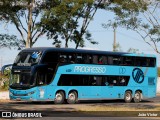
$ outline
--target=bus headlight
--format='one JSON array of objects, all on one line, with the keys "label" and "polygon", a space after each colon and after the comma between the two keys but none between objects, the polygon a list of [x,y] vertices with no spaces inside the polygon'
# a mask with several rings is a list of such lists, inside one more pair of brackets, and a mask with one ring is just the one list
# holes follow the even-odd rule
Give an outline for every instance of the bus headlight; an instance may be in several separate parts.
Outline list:
[{"label": "bus headlight", "polygon": [[31,91],[33,92],[29,92],[27,95],[29,96],[35,93],[35,91]]}]

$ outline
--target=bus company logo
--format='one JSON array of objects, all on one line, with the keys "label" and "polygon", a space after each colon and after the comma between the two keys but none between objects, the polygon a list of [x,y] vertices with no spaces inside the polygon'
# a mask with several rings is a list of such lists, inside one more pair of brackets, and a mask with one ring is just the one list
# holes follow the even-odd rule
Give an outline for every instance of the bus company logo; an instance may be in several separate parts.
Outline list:
[{"label": "bus company logo", "polygon": [[144,74],[142,70],[138,68],[134,68],[136,69],[133,69],[132,74],[132,76],[135,82],[139,83],[139,84],[143,82],[144,80]]}]

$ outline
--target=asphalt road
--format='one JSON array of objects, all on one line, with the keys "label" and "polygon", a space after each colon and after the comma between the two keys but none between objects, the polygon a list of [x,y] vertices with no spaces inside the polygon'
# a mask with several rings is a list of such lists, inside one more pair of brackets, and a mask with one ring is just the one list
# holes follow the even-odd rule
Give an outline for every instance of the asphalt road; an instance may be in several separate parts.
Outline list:
[{"label": "asphalt road", "polygon": [[[101,107],[106,106],[111,106],[116,108],[120,106],[122,107],[125,106],[132,108],[142,108],[148,110],[152,110],[156,105],[160,105],[160,95],[159,95],[155,98],[150,99],[146,100],[141,101],[143,102],[137,103],[124,103],[124,101],[122,100],[116,100],[96,101],[80,101],[80,103],[76,104],[71,104],[73,105],[68,104],[56,105],[52,102],[26,102],[16,101],[1,102],[0,105],[0,110],[2,115],[2,112],[8,112],[12,114],[13,115],[10,115],[15,117],[19,115],[25,117],[26,115],[26,117],[30,116],[30,118],[35,117],[37,114],[37,117],[41,117],[42,115],[42,118],[36,118],[39,119],[44,119],[45,116],[45,120],[52,119],[64,120],[68,119],[71,120],[75,120],[75,116],[77,120],[80,120],[85,118],[87,120],[95,120],[99,119],[101,120],[105,119],[116,120],[129,120],[127,119],[133,120],[137,119],[142,120],[142,119],[146,120],[146,119],[150,120],[151,118],[152,117],[144,116],[138,117],[139,113],[143,113],[145,114],[150,113],[152,114],[157,113],[159,117],[160,115],[160,111],[150,111],[146,112],[136,111],[138,112],[132,111],[127,112],[117,111],[113,111],[101,112],[103,111],[97,112],[93,111],[85,112],[80,112],[79,109],[82,108],[101,106]],[[151,119],[160,119],[156,117],[154,118]]]}]

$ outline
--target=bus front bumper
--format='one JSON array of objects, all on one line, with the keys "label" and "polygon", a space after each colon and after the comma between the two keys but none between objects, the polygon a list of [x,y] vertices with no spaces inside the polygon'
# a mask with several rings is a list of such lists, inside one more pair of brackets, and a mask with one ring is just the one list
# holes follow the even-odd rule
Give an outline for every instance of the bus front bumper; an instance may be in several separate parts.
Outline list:
[{"label": "bus front bumper", "polygon": [[24,90],[25,91],[21,90],[22,91],[10,89],[9,92],[9,94],[10,100],[25,101],[36,101],[36,90],[34,89],[26,90],[28,91]]}]

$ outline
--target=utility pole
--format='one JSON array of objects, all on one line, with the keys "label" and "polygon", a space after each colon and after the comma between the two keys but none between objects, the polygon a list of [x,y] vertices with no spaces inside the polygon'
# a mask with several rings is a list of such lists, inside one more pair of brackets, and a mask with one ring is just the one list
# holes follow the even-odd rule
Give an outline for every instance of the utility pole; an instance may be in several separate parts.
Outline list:
[{"label": "utility pole", "polygon": [[114,38],[113,45],[113,50],[115,53],[116,49],[116,27],[115,26],[113,27],[114,31],[113,29],[114,34]]}]

